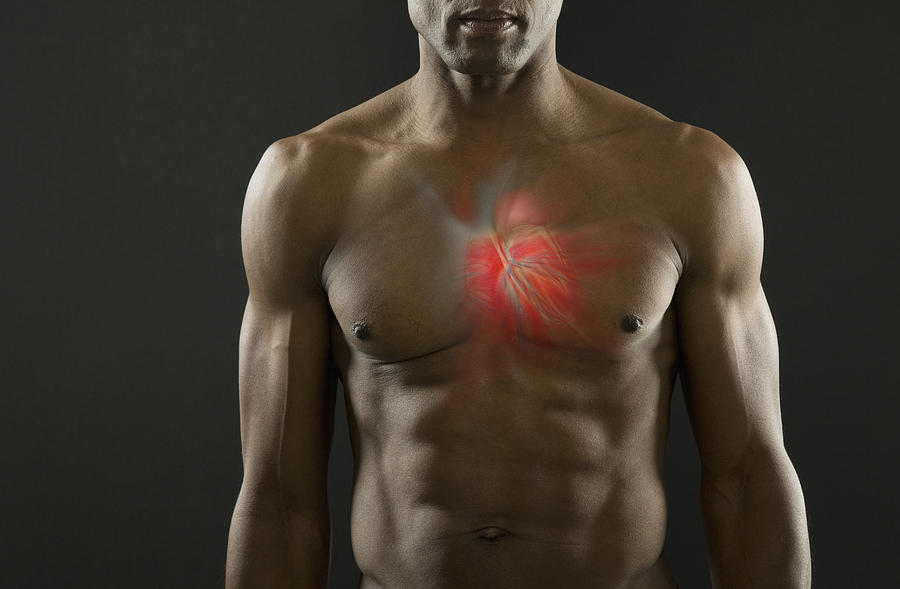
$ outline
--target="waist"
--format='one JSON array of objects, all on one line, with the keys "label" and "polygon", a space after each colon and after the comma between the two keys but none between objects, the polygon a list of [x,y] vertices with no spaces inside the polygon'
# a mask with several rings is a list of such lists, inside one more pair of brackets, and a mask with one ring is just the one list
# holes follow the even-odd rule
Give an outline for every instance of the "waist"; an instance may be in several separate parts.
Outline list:
[{"label": "waist", "polygon": [[666,502],[663,481],[651,462],[641,467],[630,461],[595,472],[538,463],[495,465],[470,456],[468,464],[454,463],[447,454],[438,452],[433,461],[423,465],[420,458],[408,455],[384,459],[387,469],[377,462],[361,464],[355,488],[352,517],[354,549],[361,569],[387,567],[392,570],[444,570],[454,562],[469,562],[487,570],[488,577],[517,562],[544,563],[544,569],[558,570],[558,575],[580,572],[619,578],[646,569],[659,558],[665,538]]},{"label": "waist", "polygon": [[[468,493],[443,506],[417,502],[391,494],[386,486],[359,478],[351,516],[354,552],[361,572],[393,589],[428,587],[435,589],[466,587],[528,588],[565,587],[630,587],[633,580],[644,577],[661,558],[666,526],[665,500],[661,484],[638,489],[630,485],[595,495],[592,504],[590,489],[570,480],[569,491],[553,495],[520,481],[518,489],[511,489],[505,506],[471,480]],[[593,505],[593,511],[579,513],[572,505]],[[670,588],[671,584],[661,583],[647,586]]]}]

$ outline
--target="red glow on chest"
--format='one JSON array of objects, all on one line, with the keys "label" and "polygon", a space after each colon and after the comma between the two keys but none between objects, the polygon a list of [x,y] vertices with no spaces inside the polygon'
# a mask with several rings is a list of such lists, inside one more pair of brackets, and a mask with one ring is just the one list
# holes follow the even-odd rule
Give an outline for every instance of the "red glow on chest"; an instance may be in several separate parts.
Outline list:
[{"label": "red glow on chest", "polygon": [[543,206],[527,191],[516,191],[499,198],[494,207],[493,230],[469,240],[465,263],[465,288],[476,314],[476,326],[480,333],[509,342],[527,339],[550,345],[578,340],[592,343],[591,322],[585,302],[585,281],[589,276],[595,285],[601,273],[624,260],[613,254],[608,243],[604,243],[602,230],[599,226],[583,225],[571,231],[561,232],[554,230],[569,213],[557,207],[550,210]]},{"label": "red glow on chest", "polygon": [[466,290],[477,304],[481,329],[488,328],[509,342],[524,337],[546,343],[555,343],[559,338],[579,333],[577,324],[582,308],[582,297],[576,268],[558,240],[544,225],[521,224],[512,228],[504,234],[496,233],[470,241],[466,261]]}]

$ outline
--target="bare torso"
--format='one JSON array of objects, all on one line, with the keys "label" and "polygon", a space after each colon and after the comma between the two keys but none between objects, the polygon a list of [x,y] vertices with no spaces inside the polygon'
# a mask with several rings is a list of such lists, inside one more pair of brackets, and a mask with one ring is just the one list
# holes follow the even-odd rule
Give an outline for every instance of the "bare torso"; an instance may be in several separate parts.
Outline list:
[{"label": "bare torso", "polygon": [[[332,311],[332,354],[344,387],[356,468],[352,510],[352,542],[364,587],[389,589],[599,587],[611,589],[668,588],[675,586],[662,553],[666,524],[663,463],[678,352],[673,296],[683,267],[677,244],[677,144],[684,127],[600,87],[579,82],[584,102],[597,116],[583,120],[584,137],[568,142],[539,141],[504,152],[489,142],[436,145],[404,141],[381,97],[310,132],[321,160],[330,160],[329,209],[333,238],[323,255],[322,280]],[[484,284],[496,286],[513,263],[518,263],[518,286],[505,284],[497,299],[483,301]],[[498,273],[481,256],[493,246],[501,260]],[[541,296],[554,298],[537,312],[522,309]]]}]

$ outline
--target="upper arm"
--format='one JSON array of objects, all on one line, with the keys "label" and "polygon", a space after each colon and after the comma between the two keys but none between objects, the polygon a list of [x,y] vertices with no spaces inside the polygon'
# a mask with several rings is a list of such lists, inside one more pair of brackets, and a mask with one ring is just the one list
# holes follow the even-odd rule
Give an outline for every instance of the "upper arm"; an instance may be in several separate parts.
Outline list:
[{"label": "upper arm", "polygon": [[308,146],[294,139],[277,142],[266,151],[252,177],[245,198],[241,226],[241,241],[249,294],[240,333],[239,374],[242,451],[244,463],[244,492],[278,491],[286,507],[320,509],[325,505],[327,464],[333,430],[334,397],[336,382],[330,363],[329,327],[330,309],[319,279],[325,236],[321,194],[313,180],[315,173]]},{"label": "upper arm", "polygon": [[687,406],[705,475],[720,478],[741,472],[755,455],[783,448],[778,385],[778,353],[775,327],[760,280],[763,252],[762,221],[757,197],[745,164],[733,150],[711,133],[703,132],[697,140],[696,182],[689,207],[685,207],[684,242],[685,267],[675,295],[680,351],[680,373]]}]

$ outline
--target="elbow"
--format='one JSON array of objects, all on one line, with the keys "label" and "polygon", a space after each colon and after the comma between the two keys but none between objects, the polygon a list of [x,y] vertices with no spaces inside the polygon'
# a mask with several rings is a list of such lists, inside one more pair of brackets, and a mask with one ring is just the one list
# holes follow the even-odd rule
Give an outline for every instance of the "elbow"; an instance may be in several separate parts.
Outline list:
[{"label": "elbow", "polygon": [[306,509],[298,511],[287,508],[278,489],[253,487],[244,485],[236,503],[230,526],[226,562],[226,587],[257,587],[290,588],[297,587],[322,588],[326,586],[330,562],[331,526],[327,506],[323,509]]},{"label": "elbow", "polygon": [[725,501],[731,504],[740,504],[747,494],[772,491],[785,486],[794,486],[798,476],[783,444],[779,441],[754,443],[748,444],[740,454],[726,464],[702,464],[701,473],[701,491],[704,498],[715,502]]},{"label": "elbow", "polygon": [[316,522],[321,525],[329,523],[329,514],[326,489],[310,488],[288,488],[274,481],[264,481],[245,478],[235,506],[234,515],[248,518],[260,518],[270,521],[280,520],[290,524],[295,521],[304,522]]}]

